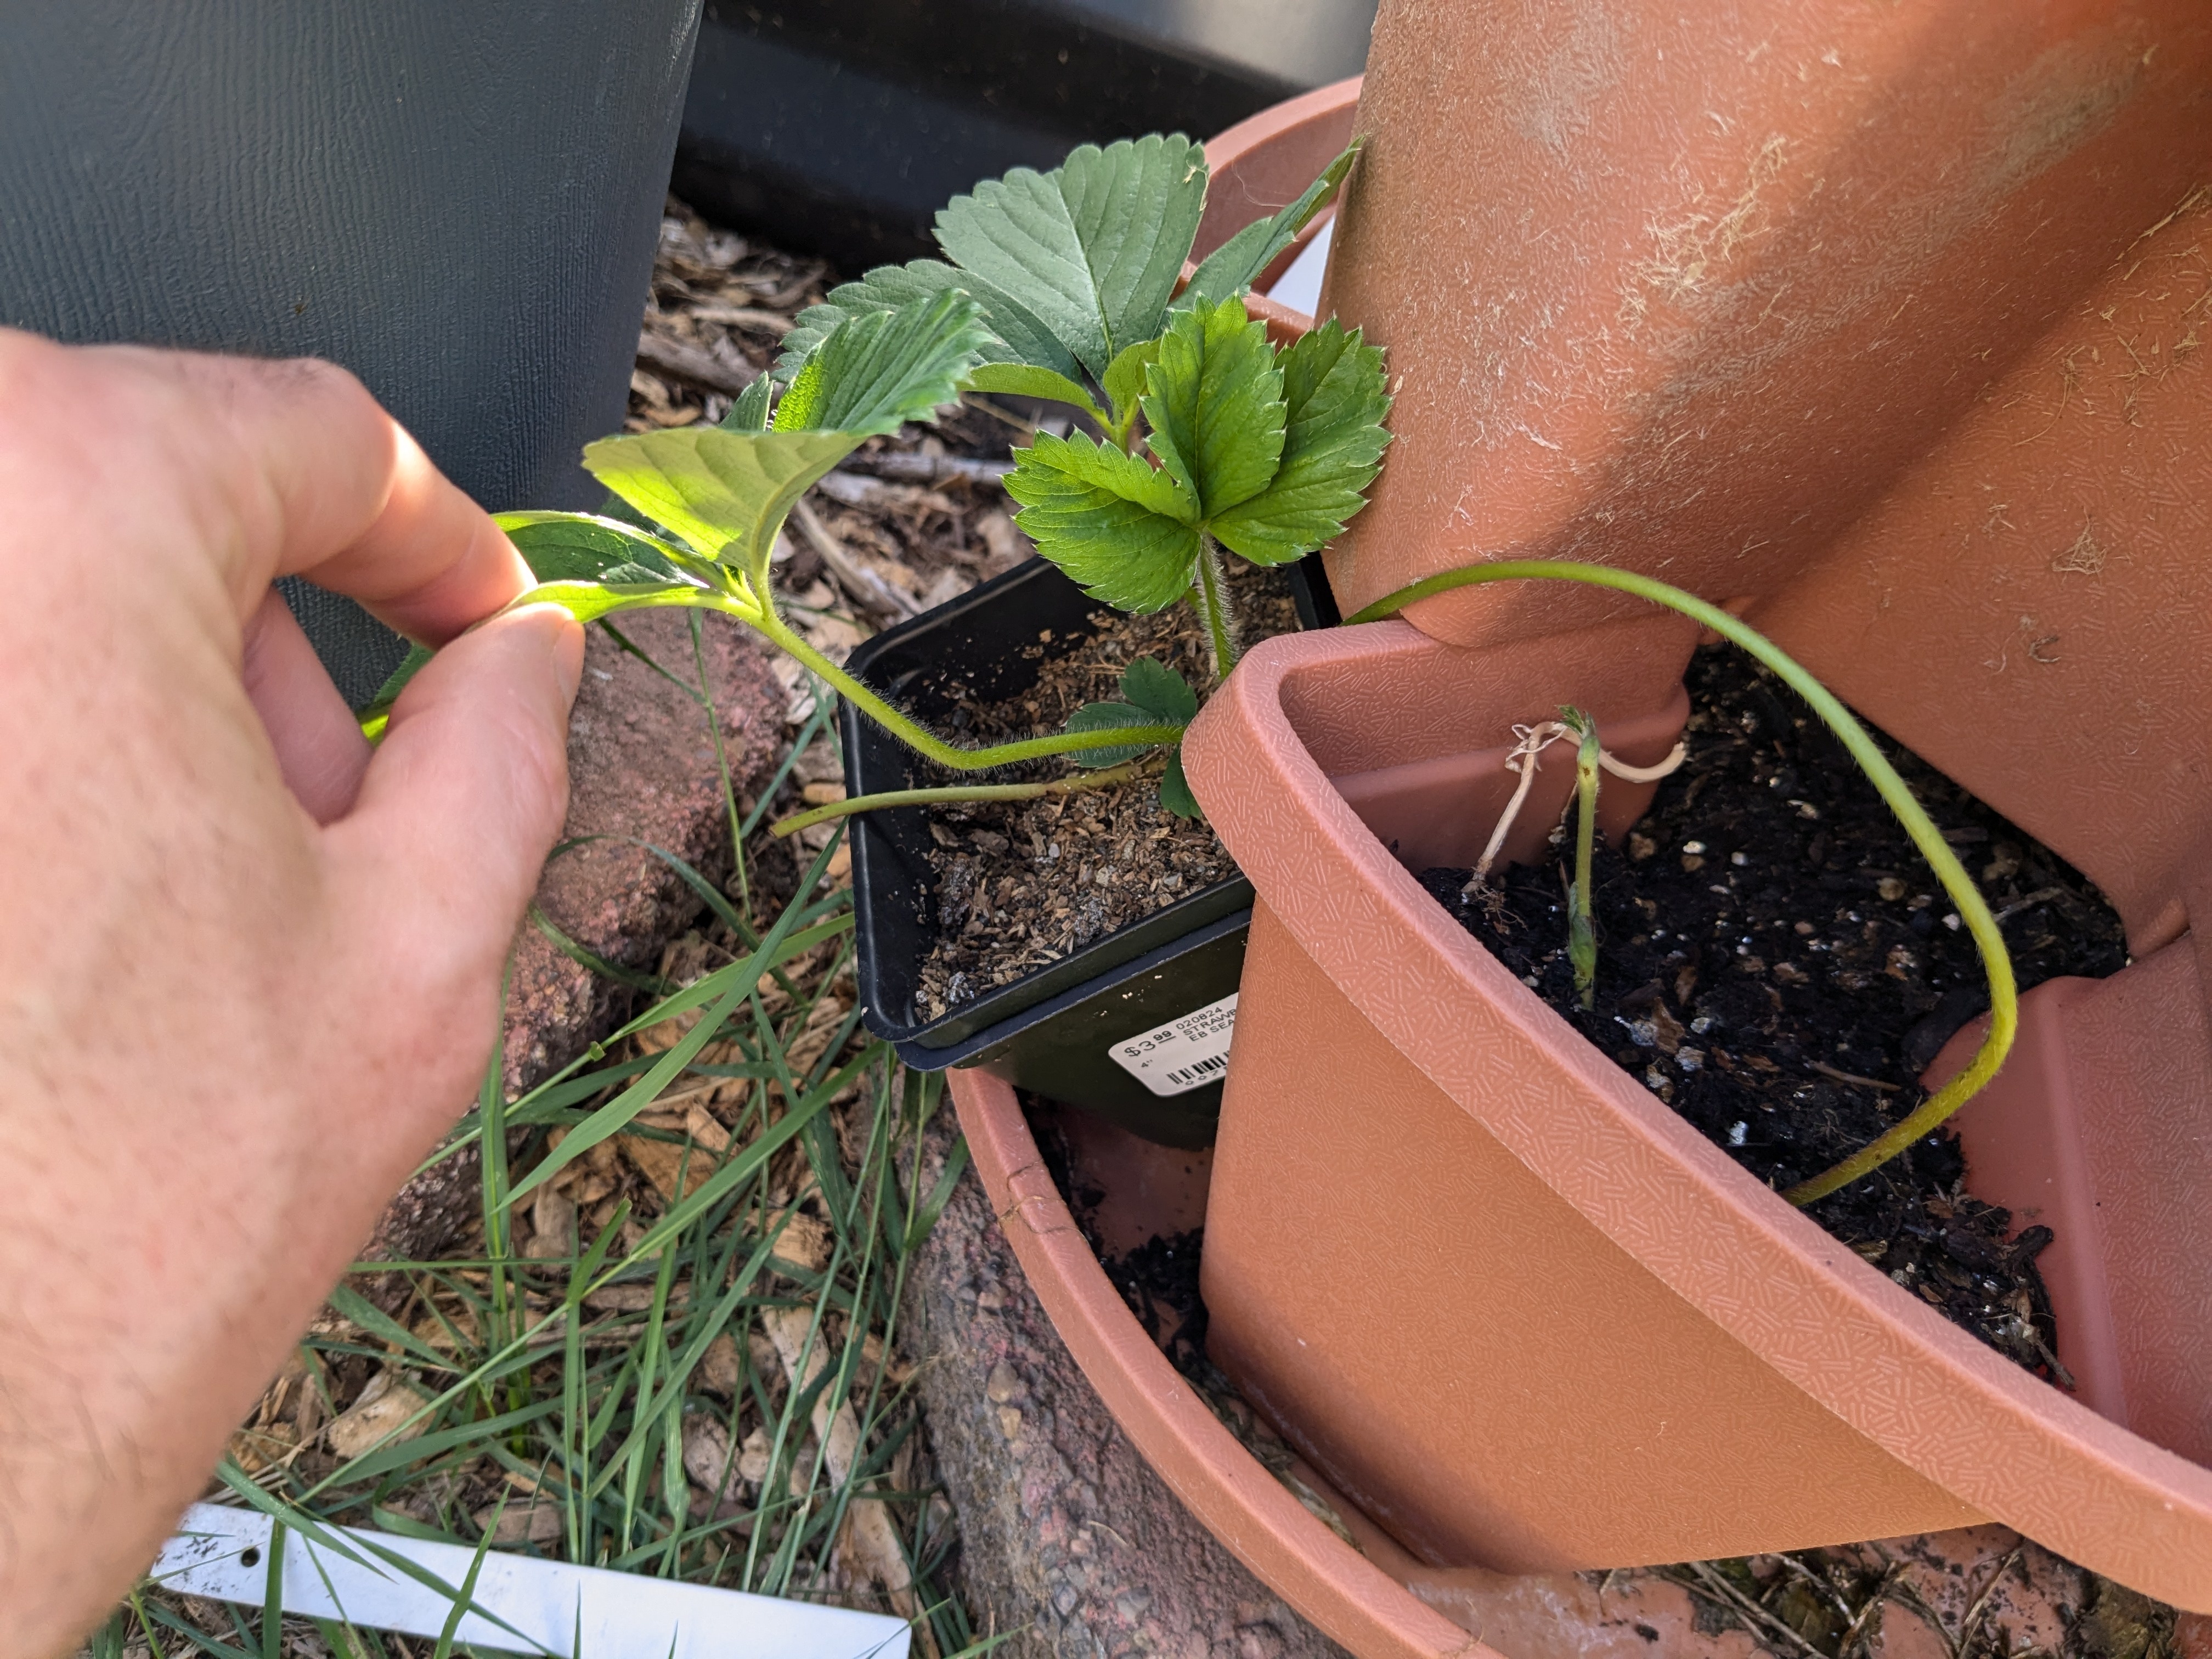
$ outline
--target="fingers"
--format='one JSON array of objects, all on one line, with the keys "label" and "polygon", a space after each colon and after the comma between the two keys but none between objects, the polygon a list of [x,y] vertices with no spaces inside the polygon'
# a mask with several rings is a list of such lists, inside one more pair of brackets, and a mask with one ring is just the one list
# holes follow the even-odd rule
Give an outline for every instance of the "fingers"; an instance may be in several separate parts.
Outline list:
[{"label": "fingers", "polygon": [[260,362],[218,357],[176,356],[166,362],[223,412],[232,453],[226,456],[241,523],[258,531],[248,548],[247,577],[296,574],[356,599],[401,632],[438,646],[513,599],[532,582],[527,567],[483,509],[440,473],[414,440],[344,370],[318,362]]},{"label": "fingers", "polygon": [[299,803],[320,824],[328,824],[352,807],[372,751],[360,727],[283,598],[272,588],[247,624],[243,665],[244,686],[271,740],[285,783]]},{"label": "fingers", "polygon": [[402,634],[439,646],[512,600],[533,583],[523,558],[484,512],[439,471],[405,430],[391,422],[390,484],[379,515],[346,547],[313,563],[289,567],[317,584],[354,598]]},{"label": "fingers", "polygon": [[[506,604],[531,584],[527,568],[486,514],[445,477],[349,373],[316,361],[264,362],[121,347],[71,348],[0,329],[0,405],[48,412],[46,434],[28,428],[20,436],[52,453],[25,465],[78,473],[74,489],[94,512],[155,500],[145,522],[130,526],[139,546],[210,561],[241,622],[253,612],[271,578],[294,573],[356,599],[399,630],[438,645]],[[107,434],[103,445],[84,445],[85,431]],[[57,426],[50,412],[64,410],[75,417]]]},{"label": "fingers", "polygon": [[324,842],[341,927],[356,944],[355,965],[372,980],[363,991],[388,1010],[406,1000],[428,1023],[425,1042],[459,1046],[465,1094],[491,1029],[501,963],[566,813],[566,724],[582,667],[583,633],[566,612],[534,605],[500,617],[447,646],[411,680],[395,707],[386,735],[368,765],[353,811],[327,829]]}]

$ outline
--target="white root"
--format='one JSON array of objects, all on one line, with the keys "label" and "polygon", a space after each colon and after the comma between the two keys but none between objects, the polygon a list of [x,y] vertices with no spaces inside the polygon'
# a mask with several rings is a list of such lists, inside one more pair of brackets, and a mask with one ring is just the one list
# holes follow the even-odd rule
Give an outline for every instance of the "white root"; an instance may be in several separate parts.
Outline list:
[{"label": "white root", "polygon": [[1484,889],[1488,872],[1533,787],[1540,751],[1567,733],[1567,728],[1559,721],[1549,721],[1533,726],[1515,726],[1517,745],[1504,760],[1507,768],[1518,773],[1519,781],[1462,894],[1462,901],[1472,902]]},{"label": "white root", "polygon": [[[1519,783],[1492,832],[1474,871],[1462,890],[1462,902],[1473,902],[1486,887],[1486,877],[1532,789],[1541,751],[1570,732],[1561,722],[1549,721],[1533,726],[1515,726],[1516,745],[1504,760],[1507,768],[1518,773]],[[1686,757],[1686,745],[1679,740],[1667,757],[1652,766],[1638,766],[1621,761],[1608,751],[1600,750],[1600,764],[1604,769],[1627,781],[1650,782],[1663,779],[1679,769]]]},{"label": "white root", "polygon": [[1638,767],[1621,761],[1607,751],[1601,751],[1600,763],[1604,769],[1626,781],[1641,782],[1656,781],[1672,774],[1683,763],[1686,754],[1686,745],[1678,741],[1668,757],[1661,762],[1649,767]]}]

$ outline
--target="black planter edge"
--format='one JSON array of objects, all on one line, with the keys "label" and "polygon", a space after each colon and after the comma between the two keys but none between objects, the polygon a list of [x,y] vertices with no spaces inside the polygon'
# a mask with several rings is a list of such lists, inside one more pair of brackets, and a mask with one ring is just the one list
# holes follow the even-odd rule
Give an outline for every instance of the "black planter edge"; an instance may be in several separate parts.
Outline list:
[{"label": "black planter edge", "polygon": [[[1153,971],[1194,949],[1249,928],[1252,912],[1249,901],[1243,907],[1212,921],[1184,929],[1139,957],[1102,967],[1093,967],[1084,979],[1055,995],[1023,1009],[963,1039],[944,1047],[930,1047],[916,1040],[889,1039],[902,1060],[916,1069],[933,1071],[987,1061],[989,1051],[1124,981]],[[1209,892],[1242,885],[1249,899],[1249,886],[1240,878],[1206,890]]]},{"label": "black planter edge", "polygon": [[[1034,1012],[1046,1003],[1062,1012],[1095,994],[1102,979],[1127,969],[1133,961],[1189,948],[1201,929],[1208,940],[1228,930],[1217,925],[1250,912],[1253,889],[1241,874],[1225,878],[933,1020],[896,1019],[869,994],[879,918],[866,901],[874,884],[870,866],[885,854],[864,822],[852,830],[864,1024],[920,1069],[939,1070],[960,1062],[951,1055],[972,1056],[1033,1026],[1045,1017]],[[845,666],[863,680],[877,659],[925,630],[992,603],[1008,587],[1041,579],[1040,561],[1025,562],[934,609],[884,630],[854,648]],[[1289,567],[1293,601],[1304,629],[1334,626],[1341,620],[1318,552]],[[863,793],[871,786],[856,774],[864,717],[848,699],[837,711],[849,790]]]}]

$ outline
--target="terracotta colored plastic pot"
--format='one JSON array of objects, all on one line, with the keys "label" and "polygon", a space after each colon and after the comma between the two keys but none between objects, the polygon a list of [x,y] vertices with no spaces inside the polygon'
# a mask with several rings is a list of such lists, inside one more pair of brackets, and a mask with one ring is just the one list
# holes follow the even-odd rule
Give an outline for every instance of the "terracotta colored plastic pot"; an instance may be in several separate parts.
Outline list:
[{"label": "terracotta colored plastic pot", "polygon": [[1181,1377],[1131,1315],[1077,1227],[1039,1153],[1011,1085],[981,1072],[954,1071],[948,1080],[975,1168],[1026,1275],[1061,1338],[1125,1432],[1190,1510],[1250,1568],[1328,1635],[1367,1659],[1498,1659],[1462,1628],[1416,1601],[1398,1582],[1351,1547],[1310,1513],[1252,1456]]},{"label": "terracotta colored plastic pot", "polygon": [[[985,1074],[955,1073],[950,1086],[980,1175],[1022,1267],[1070,1348],[1133,1442],[1182,1498],[1244,1562],[1307,1617],[1365,1659],[1407,1659],[1408,1655],[1597,1659],[1740,1659],[1753,1645],[1741,1631],[1713,1632],[1708,1609],[1674,1580],[1653,1573],[1508,1575],[1467,1566],[1437,1568],[1416,1559],[1308,1466],[1293,1466],[1300,1480],[1328,1500],[1357,1544],[1357,1553],[1298,1504],[1170,1369],[1106,1279],[1044,1168],[1027,1115],[1007,1083]],[[1879,1547],[1955,1632],[1970,1603],[1984,1601],[1984,1633],[1998,1633],[2015,1649],[2057,1647],[2082,1602],[2078,1577],[2048,1556],[2021,1556],[2014,1533],[1987,1527],[1884,1540]],[[1086,1227],[1103,1249],[1121,1251],[1204,1224],[1208,1184],[1205,1160],[1156,1148],[1079,1111],[1053,1114],[1073,1181],[1092,1197]],[[1947,1637],[1894,1604],[1873,1634],[1869,1651],[1881,1659],[1941,1653]],[[2179,1635],[2181,1654],[2197,1656],[2200,1632]]]},{"label": "terracotta colored plastic pot", "polygon": [[[1586,1042],[1426,896],[1389,848],[1429,832],[1364,781],[1449,732],[1462,744],[1542,715],[1563,699],[1635,707],[1677,659],[1668,621],[1654,620],[1580,637],[1455,651],[1398,622],[1263,644],[1209,706],[1187,748],[1200,797],[1258,891],[1214,1173],[1202,1273],[1214,1356],[1322,1474],[1426,1560],[1531,1571],[1730,1555],[1999,1520],[2127,1584],[2187,1607],[2212,1607],[2212,1474],[2028,1376],[1906,1293],[1757,1182]],[[1467,815],[1478,833],[1496,807],[1470,793]]]},{"label": "terracotta colored plastic pot", "polygon": [[[1423,576],[1486,557],[1585,557],[1646,571],[1747,614],[1860,710],[2098,880],[2143,956],[2183,933],[2188,885],[2212,846],[2212,560],[2204,556],[2212,470],[2212,15],[2198,0],[1778,0],[1715,9],[1597,0],[1565,25],[1550,6],[1385,0],[1356,122],[1367,146],[1345,197],[1322,301],[1388,350],[1395,438],[1370,505],[1327,555],[1345,614]],[[1416,605],[1407,617],[1431,635],[1467,646],[1561,633],[1644,609],[1626,597],[1540,582],[1467,588]]]},{"label": "terracotta colored plastic pot", "polygon": [[1344,781],[1389,766],[1448,766],[1565,700],[1650,716],[1670,700],[1690,641],[1628,600],[1540,583],[1469,588],[1416,605],[1404,623],[1259,647],[1203,715],[1185,750],[1199,796],[1258,892],[1218,1153],[1204,1269],[1216,1356],[1324,1474],[1426,1559],[1529,1567],[1650,1561],[1838,1540],[1994,1516],[2153,1596],[2212,1606],[2212,1024],[2187,925],[2212,837],[2212,578],[2203,503],[2212,497],[2212,264],[2201,247],[2212,203],[2212,18],[2193,3],[1820,3],[1686,11],[1613,0],[1577,11],[1408,2],[1382,9],[1358,125],[1370,140],[1341,216],[1325,299],[1391,352],[1396,440],[1373,505],[1329,556],[1345,608],[1485,556],[1601,558],[1735,602],[1850,702],[2096,878],[2124,915],[2138,961],[2107,982],[2049,985],[2031,998],[2019,1058],[1961,1122],[1975,1191],[2059,1229],[2046,1260],[2080,1401],[2032,1380],[1923,1307],[1763,1188],[1590,1048],[1421,894],[1406,869],[1419,826]]}]

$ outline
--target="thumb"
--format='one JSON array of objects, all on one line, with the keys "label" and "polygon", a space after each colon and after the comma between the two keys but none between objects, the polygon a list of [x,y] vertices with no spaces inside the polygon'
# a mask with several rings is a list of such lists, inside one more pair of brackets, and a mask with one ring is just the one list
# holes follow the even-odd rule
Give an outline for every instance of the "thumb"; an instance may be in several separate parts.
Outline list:
[{"label": "thumb", "polygon": [[498,616],[447,646],[411,680],[394,708],[386,736],[369,763],[352,811],[325,830],[324,846],[343,949],[368,976],[362,1005],[428,1019],[414,1033],[434,1053],[459,1042],[463,1091],[472,1086],[491,1028],[501,964],[567,811],[566,732],[582,667],[583,631],[569,616],[550,605],[535,605]]}]

